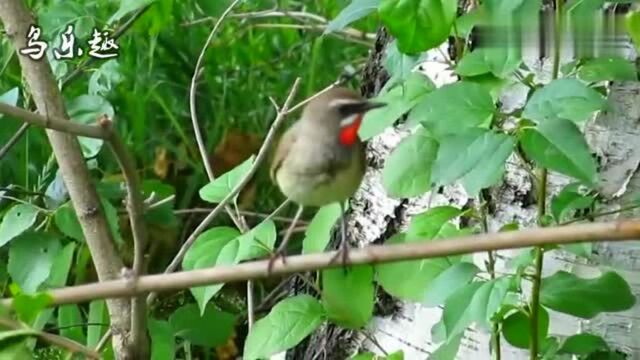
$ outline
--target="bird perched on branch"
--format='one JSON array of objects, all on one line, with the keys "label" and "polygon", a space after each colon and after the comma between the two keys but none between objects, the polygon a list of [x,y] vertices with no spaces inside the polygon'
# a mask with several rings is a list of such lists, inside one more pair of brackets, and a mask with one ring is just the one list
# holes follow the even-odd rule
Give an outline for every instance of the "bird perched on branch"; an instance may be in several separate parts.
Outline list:
[{"label": "bird perched on branch", "polygon": [[367,100],[351,90],[337,86],[325,92],[310,101],[303,110],[302,117],[287,130],[278,144],[272,164],[270,174],[272,179],[288,199],[298,204],[298,209],[290,226],[269,264],[269,270],[277,258],[282,256],[284,262],[284,253],[293,228],[300,217],[304,208],[308,206],[319,207],[338,202],[341,210],[341,241],[338,255],[342,255],[343,265],[348,259],[348,243],[346,237],[344,204],[356,191],[359,187],[366,169],[365,146],[358,136],[358,131],[364,115],[368,111],[386,105]]}]

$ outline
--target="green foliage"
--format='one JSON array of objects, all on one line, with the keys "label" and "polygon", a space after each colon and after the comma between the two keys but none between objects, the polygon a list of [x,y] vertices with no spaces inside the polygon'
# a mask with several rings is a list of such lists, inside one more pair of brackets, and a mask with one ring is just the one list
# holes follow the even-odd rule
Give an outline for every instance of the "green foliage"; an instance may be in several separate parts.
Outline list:
[{"label": "green foliage", "polygon": [[150,318],[148,322],[149,333],[151,345],[151,360],[169,360],[174,359],[176,346],[175,345],[174,335],[171,326],[169,322]]},{"label": "green foliage", "polygon": [[171,334],[188,341],[193,344],[197,345],[214,347],[225,344],[231,336],[236,322],[236,317],[232,314],[216,309],[213,305],[208,304],[202,313],[194,303],[180,307],[169,317],[168,324],[170,327]]},{"label": "green foliage", "polygon": [[9,251],[8,271],[12,278],[20,287],[25,293],[32,293],[36,292],[39,286],[49,277],[55,260],[61,248],[60,240],[54,236],[43,233],[27,232],[12,241]]},{"label": "green foliage", "polygon": [[554,310],[582,318],[590,319],[602,312],[614,312],[627,310],[635,304],[635,298],[625,280],[615,272],[607,272],[594,279],[582,279],[570,273],[559,271],[553,275],[543,279],[541,289],[540,300],[543,305]]},{"label": "green foliage", "polygon": [[[507,316],[502,323],[502,332],[506,341],[513,346],[524,349],[529,348],[531,337],[531,316],[521,311],[517,311]],[[542,342],[547,336],[549,329],[549,313],[542,307],[540,306],[538,316],[538,341]]]},{"label": "green foliage", "polygon": [[32,226],[35,222],[39,211],[33,206],[26,204],[17,204],[10,209],[4,216],[0,225],[0,246],[2,246],[21,234]]},{"label": "green foliage", "polygon": [[346,7],[333,19],[329,22],[324,31],[325,34],[341,30],[350,24],[360,19],[377,10],[380,0],[352,0],[350,4]]},{"label": "green foliage", "polygon": [[330,204],[320,208],[316,213],[305,231],[305,237],[302,244],[302,253],[305,254],[324,251],[331,238],[331,231],[336,223],[336,221],[340,219],[340,204]]},{"label": "green foliage", "polygon": [[320,302],[308,295],[299,295],[284,300],[275,305],[269,314],[256,322],[245,343],[243,358],[248,360],[267,357],[295,346],[324,322],[326,314]]},{"label": "green foliage", "polygon": [[323,303],[328,319],[341,326],[354,329],[360,328],[366,325],[372,316],[374,304],[374,274],[373,267],[369,265],[364,265],[360,266],[356,266],[347,270],[339,269],[333,269],[322,271],[322,297]]},{"label": "green foliage", "polygon": [[215,179],[200,190],[200,196],[203,200],[214,203],[220,202],[234,190],[234,189],[246,175],[249,171],[255,158],[252,156],[236,167],[232,170]]}]

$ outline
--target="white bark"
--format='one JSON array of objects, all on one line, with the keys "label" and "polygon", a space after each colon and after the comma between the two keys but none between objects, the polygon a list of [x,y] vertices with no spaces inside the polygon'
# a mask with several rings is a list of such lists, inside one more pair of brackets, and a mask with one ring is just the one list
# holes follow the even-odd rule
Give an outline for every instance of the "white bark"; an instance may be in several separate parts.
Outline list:
[{"label": "white bark", "polygon": [[[601,157],[601,191],[609,200],[608,207],[615,208],[622,202],[629,201],[640,188],[640,175],[638,169],[640,162],[640,82],[611,85],[609,97],[615,111],[600,113],[586,125],[585,133],[592,149]],[[459,185],[446,186],[442,194],[435,194],[429,203],[430,194],[403,201],[389,198],[382,186],[381,175],[384,160],[409,131],[401,128],[392,128],[371,140],[369,154],[374,164],[368,171],[361,190],[352,201],[353,214],[348,225],[361,247],[384,238],[391,221],[396,229],[406,227],[412,215],[426,210],[431,206],[447,204],[462,206],[469,198]],[[430,328],[440,320],[441,309],[424,307],[418,304],[402,302],[398,313],[385,317],[375,317],[368,328],[378,343],[388,352],[403,350],[406,360],[425,359],[440,345],[431,341]],[[542,276],[548,276],[559,270],[570,271],[581,277],[594,277],[604,270],[613,269],[627,280],[638,300],[640,292],[640,242],[600,243],[594,247],[594,255],[588,262],[561,251],[546,253]],[[592,320],[586,321],[551,311],[550,334],[569,336],[584,331],[602,335],[612,347],[628,354],[630,359],[640,359],[640,300],[634,308],[625,312],[601,314]],[[496,231],[504,224],[518,222],[521,227],[535,226],[536,205],[525,206],[521,200],[531,189],[530,178],[513,156],[508,162],[503,182],[491,190],[497,211],[489,218],[490,231]],[[465,334],[457,359],[490,359],[489,333],[471,327]],[[430,51],[428,60],[436,61],[423,64],[424,72],[440,86],[454,80],[443,67],[442,51]],[[505,111],[522,106],[525,100],[526,87],[515,84],[501,98]],[[502,340],[502,359],[528,359],[528,352],[512,348]],[[549,178],[549,193],[553,194],[569,181],[566,177],[553,174]],[[500,251],[496,271],[506,272],[505,261],[520,251]],[[527,63],[537,72],[539,78],[548,80],[550,64]],[[370,351],[381,354],[380,348],[361,336],[361,351]],[[485,254],[477,254],[473,260],[483,269]]]}]

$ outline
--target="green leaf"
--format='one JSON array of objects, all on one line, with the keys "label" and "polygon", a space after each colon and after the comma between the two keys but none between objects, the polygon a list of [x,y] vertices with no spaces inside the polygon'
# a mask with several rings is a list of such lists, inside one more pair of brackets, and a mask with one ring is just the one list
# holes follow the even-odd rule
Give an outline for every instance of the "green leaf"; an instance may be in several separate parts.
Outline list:
[{"label": "green leaf", "polygon": [[591,279],[583,279],[564,271],[559,271],[553,275],[542,280],[541,288],[540,303],[551,309],[578,317],[589,319],[602,312],[615,312],[630,309],[636,302],[628,284],[621,276],[614,272],[607,272],[597,278]]},{"label": "green leaf", "polygon": [[569,212],[576,210],[589,208],[595,200],[594,196],[584,194],[584,190],[582,192],[578,183],[571,183],[563,188],[556,196],[554,196],[551,202],[550,208],[556,222],[560,223],[565,221],[571,217]]},{"label": "green leaf", "polygon": [[583,182],[587,185],[593,185],[596,181],[596,164],[590,152],[588,145],[581,132],[572,121],[558,119],[551,121],[545,121],[533,129],[524,129],[520,137],[520,142],[525,153],[539,165],[575,178]]},{"label": "green leaf", "polygon": [[408,76],[406,81],[400,85],[394,87],[387,92],[380,94],[372,100],[377,102],[381,102],[387,104],[387,106],[371,110],[364,115],[362,124],[358,132],[359,136],[362,140],[366,140],[380,133],[419,103],[427,94],[435,89],[435,86],[431,80],[423,74],[416,72],[411,72]]},{"label": "green leaf", "polygon": [[13,306],[20,320],[25,323],[30,324],[40,313],[44,309],[52,302],[51,296],[45,293],[37,293],[33,295],[23,293],[19,293],[13,297]]},{"label": "green leaf", "polygon": [[[39,25],[42,26],[43,33],[47,35],[52,35],[57,34],[65,30],[66,26],[70,24],[74,25],[74,34],[76,38],[76,44],[78,44],[78,39],[86,38],[90,34],[92,29],[95,25],[95,16],[89,13],[88,9],[80,3],[66,1],[53,3],[49,6],[40,7],[38,18]],[[56,43],[49,43],[50,47]],[[60,38],[54,40],[59,42]]]},{"label": "green leaf", "polygon": [[129,13],[139,9],[143,7],[156,1],[157,0],[121,0],[119,9],[115,12],[107,22],[108,24],[112,24],[114,22],[118,21],[122,18]]},{"label": "green leaf", "polygon": [[89,305],[88,323],[107,323],[107,326],[87,326],[87,346],[91,348],[95,348],[96,346],[108,327],[109,320],[109,316],[106,309],[106,304],[105,300],[93,300]]},{"label": "green leaf", "polygon": [[452,26],[456,18],[457,6],[457,0],[382,0],[379,9],[381,19],[388,30],[398,41],[398,47],[403,53],[414,54],[422,52],[438,46],[448,38]]},{"label": "green leaf", "polygon": [[404,360],[404,353],[401,349],[390,354],[384,359],[382,360]]},{"label": "green leaf", "polygon": [[342,327],[353,329],[360,329],[368,323],[372,316],[374,304],[374,288],[373,279],[374,275],[373,268],[369,265],[353,266],[346,271],[340,268],[325,270],[322,273],[322,299],[323,305],[329,319]]},{"label": "green leaf", "polygon": [[[66,107],[69,115],[72,121],[89,125],[94,125],[100,116],[105,115],[112,119],[114,118],[114,109],[110,103],[103,97],[95,95],[82,95],[67,103]],[[78,137],[85,158],[91,158],[96,156],[102,147],[103,140],[99,139],[83,137]]]},{"label": "green leaf", "polygon": [[[185,270],[191,270],[205,268],[226,262],[234,263],[239,245],[238,242],[234,242],[235,248],[230,251],[229,248],[223,254],[223,249],[241,234],[236,229],[228,227],[217,227],[206,231],[199,235],[193,245],[187,252],[182,262],[182,268]],[[204,286],[189,288],[192,294],[198,303],[202,312],[204,312],[207,302],[222,288],[222,284]]]},{"label": "green leaf", "polygon": [[461,287],[445,300],[442,317],[446,332],[447,340],[451,340],[455,336],[461,334],[472,322],[474,320],[470,305],[476,292],[485,282],[472,282]]},{"label": "green leaf", "polygon": [[640,49],[640,11],[635,10],[631,10],[626,13],[625,18],[625,26],[636,48],[636,49]]},{"label": "green leaf", "polygon": [[397,198],[418,196],[431,188],[431,167],[436,157],[438,146],[437,142],[432,138],[428,134],[424,129],[419,129],[417,132],[404,139],[392,152],[385,162],[382,174],[383,185],[390,196]]},{"label": "green leaf", "polygon": [[377,360],[377,359],[376,355],[370,352],[365,352],[367,353],[361,353],[354,356],[349,359],[351,360]]},{"label": "green leaf", "polygon": [[268,357],[293,347],[299,343],[321,325],[325,321],[326,315],[322,306],[319,301],[308,295],[298,295],[286,299],[276,304],[268,315],[256,322],[246,338],[244,349],[244,360],[251,360]]},{"label": "green leaf", "polygon": [[556,120],[563,119],[575,122],[582,122],[590,118],[594,112],[601,110],[607,105],[606,99],[599,93],[578,80],[569,78],[565,78],[552,81],[540,89],[536,90],[525,106],[523,117],[540,123],[544,123],[550,120]]},{"label": "green leaf", "polygon": [[609,57],[607,58],[598,58],[586,60],[584,64],[579,69],[577,74],[580,79],[588,82],[611,81],[637,81],[638,77],[636,69],[633,63],[623,58],[617,57]]},{"label": "green leaf", "polygon": [[565,339],[559,350],[560,353],[567,353],[585,356],[597,351],[605,350],[609,350],[609,347],[607,343],[602,337],[587,333],[576,334]]},{"label": "green leaf", "polygon": [[194,304],[187,304],[176,310],[169,318],[169,322],[175,336],[182,338],[189,341],[195,345],[211,347],[220,346],[226,343],[233,334],[236,319],[234,315],[217,309],[211,304],[207,305],[204,312],[201,317],[199,308]]},{"label": "green leaf", "polygon": [[54,217],[54,221],[59,230],[65,235],[73,239],[80,241],[84,241],[84,237],[82,229],[77,217],[74,209],[70,201],[55,210]]},{"label": "green leaf", "polygon": [[302,253],[306,254],[319,252],[323,252],[330,240],[332,230],[336,222],[340,217],[341,212],[339,204],[334,203],[321,207],[317,212],[307,227],[302,245]]},{"label": "green leaf", "polygon": [[388,44],[385,50],[385,55],[384,66],[391,78],[389,81],[400,82],[404,82],[412,73],[413,69],[419,60],[418,56],[412,56],[401,53],[397,46],[397,40],[394,40]]},{"label": "green leaf", "polygon": [[76,244],[71,242],[63,247],[58,256],[54,259],[49,278],[45,282],[47,288],[52,288],[63,287],[67,282],[68,275],[70,271],[74,253],[75,253]]},{"label": "green leaf", "polygon": [[[450,266],[449,262],[444,258],[436,258],[431,259],[395,262],[376,266],[377,282],[390,294],[408,301],[421,302],[427,287],[436,277]],[[405,234],[397,234],[385,242],[387,244],[405,243]]]},{"label": "green leaf", "polygon": [[75,304],[61,305],[58,310],[58,325],[60,328],[60,335],[71,339],[79,343],[85,343],[86,340],[83,331],[83,326],[84,322],[79,307]]},{"label": "green leaf", "polygon": [[[506,317],[502,324],[503,335],[506,341],[513,346],[523,349],[528,349],[530,344],[531,324],[531,320],[529,316],[522,312],[518,311]],[[541,344],[547,336],[549,328],[549,313],[541,306],[538,313],[538,339]]]},{"label": "green leaf", "polygon": [[422,304],[425,306],[432,307],[443,304],[449,296],[470,282],[480,270],[479,268],[472,263],[465,262],[461,262],[450,267],[441,273],[430,283],[427,286]]},{"label": "green leaf", "polygon": [[118,210],[105,198],[101,196],[101,201],[110,230],[115,240],[116,244],[121,245],[124,243],[122,236],[120,232]]},{"label": "green leaf", "polygon": [[324,34],[342,30],[343,29],[350,24],[362,18],[375,11],[379,5],[380,0],[352,0],[350,4],[343,9],[336,17],[327,24]]},{"label": "green leaf", "polygon": [[464,129],[475,127],[487,123],[493,115],[495,108],[492,97],[485,87],[476,83],[463,81],[445,85],[429,94],[410,112],[408,122],[420,122],[438,139],[446,135],[458,133]]},{"label": "green leaf", "polygon": [[27,204],[17,204],[8,211],[5,214],[0,225],[0,247],[3,246],[13,239],[18,236],[31,227],[35,223],[38,213],[37,208]]},{"label": "green leaf", "polygon": [[113,59],[104,62],[94,71],[91,74],[88,85],[88,91],[89,95],[108,96],[109,92],[117,86],[124,78],[120,70],[120,65],[118,61]]},{"label": "green leaf", "polygon": [[241,164],[237,166],[233,169],[217,178],[213,181],[201,188],[199,192],[200,197],[204,200],[213,203],[220,203],[225,197],[231,193],[234,189],[248,173],[252,167],[255,156],[253,155]]},{"label": "green leaf", "polygon": [[432,181],[439,185],[448,185],[459,179],[464,177],[465,189],[472,194],[477,194],[481,189],[494,184],[499,180],[504,171],[505,162],[513,150],[514,142],[512,138],[505,134],[496,133],[492,131],[476,128],[464,130],[460,134],[446,136],[441,139],[437,157],[432,169]]},{"label": "green leaf", "polygon": [[246,233],[241,235],[234,240],[238,242],[238,250],[235,258],[235,262],[239,262],[252,259],[258,258],[268,254],[273,249],[277,235],[275,223],[271,220],[264,220]]},{"label": "green leaf", "polygon": [[463,76],[474,76],[489,73],[491,69],[486,59],[486,50],[481,48],[480,49],[476,49],[469,53],[465,54],[457,65],[455,71],[458,75]]},{"label": "green leaf", "polygon": [[151,343],[151,360],[174,360],[176,348],[174,337],[171,326],[167,321],[150,318],[148,320],[148,326]]},{"label": "green leaf", "polygon": [[[16,342],[6,342],[0,349],[0,359],[5,360],[31,360],[35,358],[34,355],[27,345],[27,340]],[[23,331],[22,329],[20,330],[15,330],[15,334]],[[33,331],[27,329],[24,331]]]},{"label": "green leaf", "polygon": [[471,319],[481,326],[488,330],[490,329],[489,323],[494,315],[502,305],[505,297],[512,283],[512,277],[508,276],[484,282],[474,295],[469,308]]},{"label": "green leaf", "polygon": [[12,241],[9,251],[8,271],[12,278],[20,287],[25,293],[32,293],[36,292],[39,286],[49,277],[54,261],[60,250],[61,246],[59,239],[47,233],[41,233],[27,232]]},{"label": "green leaf", "polygon": [[461,214],[461,210],[452,206],[436,206],[422,213],[415,215],[412,219],[406,234],[406,240],[411,241],[430,240],[435,238],[440,235],[447,223]]},{"label": "green leaf", "polygon": [[429,355],[428,360],[455,360],[463,337],[463,334],[460,334],[453,337],[449,340],[444,342],[435,350]]}]

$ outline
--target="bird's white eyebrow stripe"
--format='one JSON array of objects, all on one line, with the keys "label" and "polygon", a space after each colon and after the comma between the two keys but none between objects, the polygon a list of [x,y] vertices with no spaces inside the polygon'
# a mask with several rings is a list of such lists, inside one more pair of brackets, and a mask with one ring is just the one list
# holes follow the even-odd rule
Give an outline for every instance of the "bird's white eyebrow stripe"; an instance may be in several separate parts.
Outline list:
[{"label": "bird's white eyebrow stripe", "polygon": [[357,119],[358,115],[356,114],[345,118],[340,121],[340,127],[345,127],[353,124],[356,119]]},{"label": "bird's white eyebrow stripe", "polygon": [[329,106],[332,108],[336,108],[344,105],[355,104],[359,104],[363,102],[361,100],[353,99],[335,99],[329,102]]}]

